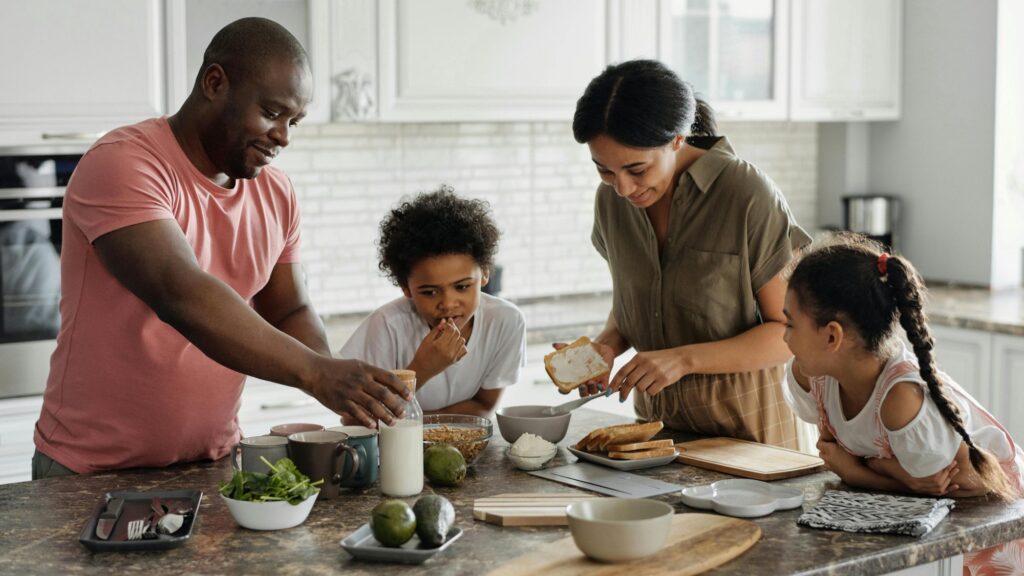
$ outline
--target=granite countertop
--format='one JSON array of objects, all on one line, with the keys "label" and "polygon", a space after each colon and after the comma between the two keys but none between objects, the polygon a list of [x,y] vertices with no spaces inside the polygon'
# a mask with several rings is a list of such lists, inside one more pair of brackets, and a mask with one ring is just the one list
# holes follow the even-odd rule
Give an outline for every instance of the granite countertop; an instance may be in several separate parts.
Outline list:
[{"label": "granite countertop", "polygon": [[[232,474],[226,460],[150,470],[132,470],[0,485],[0,574],[69,574],[146,573],[155,569],[162,573],[385,574],[481,574],[540,546],[569,535],[566,527],[504,528],[471,520],[472,499],[507,492],[565,492],[573,489],[515,470],[503,455],[507,444],[498,436],[491,441],[461,488],[427,489],[448,497],[454,503],[464,536],[445,551],[421,566],[357,562],[339,547],[339,541],[368,520],[370,510],[382,499],[377,488],[317,502],[306,523],[286,531],[260,532],[238,528],[217,493],[217,483]],[[798,510],[780,512],[754,520],[764,532],[761,541],[738,558],[708,573],[718,575],[879,573],[924,563],[1024,536],[1024,502],[1009,505],[978,499],[964,499],[932,533],[920,539],[905,536],[858,534],[797,527]],[[180,548],[166,551],[89,553],[76,539],[104,492],[119,490],[142,491],[198,488],[205,494],[192,539]],[[636,473],[684,485],[701,485],[729,476],[680,464],[671,465]],[[574,459],[563,447],[595,427],[624,422],[624,418],[590,410],[579,410],[575,415],[555,464]],[[809,503],[817,500],[826,489],[838,487],[837,477],[827,472],[778,482],[802,489]],[[692,512],[674,495],[660,497],[681,512]],[[693,436],[676,434],[675,439],[685,441]]]}]

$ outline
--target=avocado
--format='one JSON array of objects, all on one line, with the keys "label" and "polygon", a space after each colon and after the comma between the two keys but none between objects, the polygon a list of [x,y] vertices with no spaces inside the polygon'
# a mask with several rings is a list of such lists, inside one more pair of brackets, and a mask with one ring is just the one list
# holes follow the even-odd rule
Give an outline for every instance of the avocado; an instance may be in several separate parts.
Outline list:
[{"label": "avocado", "polygon": [[450,501],[443,496],[435,495],[426,495],[417,500],[413,508],[416,519],[416,532],[423,544],[428,547],[437,547],[443,544],[455,520],[455,513],[454,508]]},{"label": "avocado", "polygon": [[400,500],[387,500],[374,507],[371,518],[371,530],[375,538],[383,545],[389,547],[399,547],[411,539],[416,530],[416,516],[408,504]]},{"label": "avocado", "polygon": [[437,443],[430,446],[424,453],[424,474],[432,484],[440,486],[459,486],[466,475],[467,469],[464,457],[458,449],[449,444]]}]

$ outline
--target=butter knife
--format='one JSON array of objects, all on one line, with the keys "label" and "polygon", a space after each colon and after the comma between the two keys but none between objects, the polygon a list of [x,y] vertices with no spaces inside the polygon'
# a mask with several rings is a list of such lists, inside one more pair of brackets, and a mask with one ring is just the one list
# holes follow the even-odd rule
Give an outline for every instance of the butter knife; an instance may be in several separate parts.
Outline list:
[{"label": "butter knife", "polygon": [[99,515],[96,527],[96,536],[103,541],[108,539],[121,513],[124,502],[124,498],[111,498],[107,503],[106,507]]}]

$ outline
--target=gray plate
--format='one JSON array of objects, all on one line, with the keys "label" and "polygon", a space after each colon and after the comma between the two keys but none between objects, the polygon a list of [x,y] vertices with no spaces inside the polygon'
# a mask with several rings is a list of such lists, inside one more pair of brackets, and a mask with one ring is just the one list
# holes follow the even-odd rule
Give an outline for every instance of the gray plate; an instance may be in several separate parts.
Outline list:
[{"label": "gray plate", "polygon": [[[106,551],[126,551],[168,549],[184,545],[191,538],[198,515],[203,493],[197,490],[163,490],[144,492],[109,492],[104,495],[80,532],[79,541],[83,546],[95,552]],[[151,513],[150,506],[151,500],[156,497],[166,500],[178,500],[188,502],[191,506],[193,513],[185,517],[182,527],[172,535],[162,534],[156,539],[127,541],[127,525],[130,520],[148,517]],[[99,514],[105,509],[107,501],[112,498],[124,498],[124,505],[121,515],[116,522],[108,540],[103,540],[96,537],[96,526]]]},{"label": "gray plate", "polygon": [[579,450],[569,445],[568,450],[580,459],[585,460],[620,470],[636,470],[650,468],[668,464],[675,460],[678,455],[678,451],[673,455],[651,458],[632,460],[611,459],[600,455]]},{"label": "gray plate", "polygon": [[373,536],[369,523],[366,523],[340,542],[341,547],[356,559],[370,561],[412,564],[420,564],[448,547],[451,543],[459,538],[463,532],[461,528],[455,527],[449,532],[446,539],[439,547],[431,548],[423,546],[418,536],[414,535],[411,540],[400,547],[386,547],[379,543]]}]

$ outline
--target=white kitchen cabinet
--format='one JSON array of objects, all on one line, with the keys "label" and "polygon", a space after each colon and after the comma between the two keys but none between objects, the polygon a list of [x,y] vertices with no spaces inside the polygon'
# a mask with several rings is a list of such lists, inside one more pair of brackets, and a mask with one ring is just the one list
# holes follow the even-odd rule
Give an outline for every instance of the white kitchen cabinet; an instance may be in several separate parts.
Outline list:
[{"label": "white kitchen cabinet", "polygon": [[1008,430],[1017,443],[1024,442],[1024,337],[1001,334],[995,334],[993,338],[993,378],[998,391],[989,410],[996,411],[995,415]]},{"label": "white kitchen cabinet", "polygon": [[326,122],[330,113],[329,91],[330,76],[329,69],[329,28],[330,24],[328,0],[166,0],[168,23],[168,92],[169,110],[172,114],[180,107],[191,91],[202,64],[204,51],[215,34],[224,26],[240,18],[255,16],[271,19],[288,29],[304,46],[309,56],[313,77],[313,98],[303,123]]},{"label": "white kitchen cabinet", "polygon": [[31,479],[31,460],[34,450],[34,426],[39,417],[42,404],[42,396],[7,399],[0,401],[0,484],[27,481]]},{"label": "white kitchen cabinet", "polygon": [[709,101],[720,119],[753,120],[782,120],[786,118],[788,97],[789,0],[661,0],[662,12],[659,19],[660,58]]},{"label": "white kitchen cabinet", "polygon": [[935,354],[939,368],[948,374],[962,387],[984,406],[990,406],[992,399],[991,391],[992,377],[992,333],[982,331],[931,324],[930,328],[935,340]]},{"label": "white kitchen cabinet", "polygon": [[250,377],[246,381],[239,413],[239,424],[245,436],[251,436],[268,434],[272,426],[279,424],[304,422],[318,424],[328,427],[340,425],[340,417],[300,390]]},{"label": "white kitchen cabinet", "polygon": [[898,119],[900,112],[903,1],[896,0],[792,0],[791,17],[790,116],[792,120],[822,121],[885,120]]},{"label": "white kitchen cabinet", "polygon": [[30,2],[5,2],[0,20],[0,50],[4,55],[0,67],[4,88],[0,93],[0,145],[27,145],[47,143],[87,145],[103,132],[122,125],[161,114],[165,111],[165,82],[163,13],[164,3],[160,0],[34,0]]},{"label": "white kitchen cabinet", "polygon": [[512,121],[571,120],[576,101],[587,84],[608,63],[611,51],[608,6],[603,0],[541,0],[530,2],[443,0],[380,0],[376,2],[345,0],[335,6],[332,42],[335,119],[407,122],[428,121]]}]

